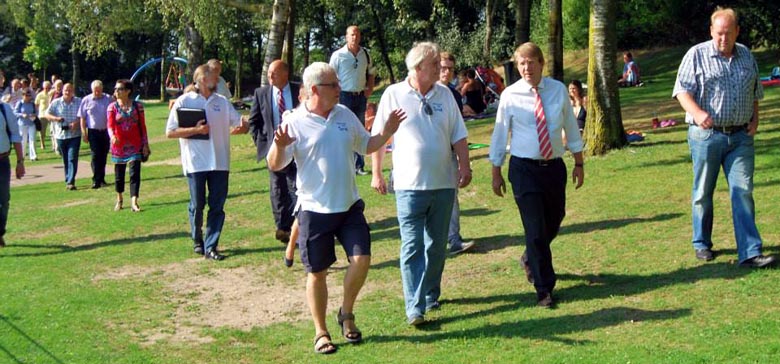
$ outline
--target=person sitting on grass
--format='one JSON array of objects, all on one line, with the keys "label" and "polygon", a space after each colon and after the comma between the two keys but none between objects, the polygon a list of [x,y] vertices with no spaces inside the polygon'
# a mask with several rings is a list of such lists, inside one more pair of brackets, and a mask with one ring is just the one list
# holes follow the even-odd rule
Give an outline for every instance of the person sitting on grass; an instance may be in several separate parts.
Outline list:
[{"label": "person sitting on grass", "polygon": [[627,51],[623,55],[624,66],[623,71],[621,77],[618,81],[618,85],[621,87],[626,87],[639,86],[641,85],[639,69],[637,63],[633,59],[632,53]]}]

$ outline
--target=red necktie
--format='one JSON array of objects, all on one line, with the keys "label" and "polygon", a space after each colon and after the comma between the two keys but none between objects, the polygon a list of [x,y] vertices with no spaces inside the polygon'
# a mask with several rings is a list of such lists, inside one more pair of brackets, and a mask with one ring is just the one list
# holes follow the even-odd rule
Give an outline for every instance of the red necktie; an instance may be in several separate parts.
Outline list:
[{"label": "red necktie", "polygon": [[535,115],[540,151],[541,156],[546,160],[552,158],[553,152],[548,129],[541,98],[537,87],[533,87],[532,90],[535,95]]},{"label": "red necktie", "polygon": [[283,96],[282,90],[279,90],[278,93],[277,104],[279,111],[279,122],[281,125],[282,121],[283,115],[286,110],[285,104]]}]

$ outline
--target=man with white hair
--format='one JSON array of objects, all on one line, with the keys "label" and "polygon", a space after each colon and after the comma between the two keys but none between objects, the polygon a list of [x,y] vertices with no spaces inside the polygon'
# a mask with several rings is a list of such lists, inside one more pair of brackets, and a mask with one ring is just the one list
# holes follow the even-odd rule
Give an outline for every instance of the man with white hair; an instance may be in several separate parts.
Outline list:
[{"label": "man with white hair", "polygon": [[229,88],[225,79],[221,76],[222,68],[222,61],[215,59],[211,59],[206,63],[212,72],[216,74],[218,81],[217,86],[216,93],[222,95],[228,100],[232,99],[232,94]]},{"label": "man with white hair", "polygon": [[[230,159],[230,135],[246,133],[249,127],[226,98],[216,93],[218,76],[205,64],[197,67],[193,75],[195,89],[184,94],[175,101],[169,115],[166,127],[167,138],[179,138],[183,171],[187,178],[190,192],[189,217],[194,253],[203,255],[207,259],[220,261],[225,258],[217,249],[225,218],[224,206],[228,193],[228,183]],[[206,118],[191,127],[179,126],[178,108],[200,109],[204,110]],[[206,224],[205,237],[202,229],[203,221],[203,212],[207,202],[209,207]],[[208,135],[208,139],[189,139],[196,135]],[[208,189],[208,199],[205,193]]]},{"label": "man with white hair", "polygon": [[103,83],[99,80],[94,80],[91,84],[92,93],[82,98],[78,112],[83,142],[88,143],[91,151],[91,168],[93,173],[92,182],[92,188],[95,189],[108,185],[105,179],[105,171],[110,145],[110,140],[107,128],[107,111],[108,107],[112,102],[112,98],[107,95],[103,92]]},{"label": "man with white hair", "polygon": [[[416,44],[406,56],[406,63],[409,73],[408,77],[402,82],[389,86],[382,96],[372,130],[374,134],[382,133],[386,126],[384,122],[395,109],[403,109],[408,116],[408,120],[398,129],[393,142],[393,176],[401,238],[400,262],[407,320],[410,325],[416,326],[423,323],[426,311],[439,308],[440,287],[447,249],[449,220],[452,211],[456,188],[466,187],[471,182],[471,172],[468,153],[466,128],[455,100],[447,87],[438,83],[440,67],[439,47],[434,43],[425,42]],[[387,193],[387,187],[382,171],[385,149],[381,148],[372,155],[373,165],[372,187],[381,194]],[[453,152],[457,158],[458,168],[457,176],[452,170]]]},{"label": "man with white hair", "polygon": [[49,126],[48,120],[44,117],[49,106],[49,92],[51,91],[52,85],[50,81],[43,81],[42,88],[35,97],[34,101],[36,108],[38,111],[38,116],[41,123],[40,137],[40,141],[41,147],[44,151],[46,148],[45,142],[46,136],[46,131]]},{"label": "man with white hair", "polygon": [[368,225],[363,213],[365,205],[359,195],[352,166],[354,162],[353,153],[367,154],[383,148],[405,117],[401,109],[388,112],[383,132],[370,136],[358,119],[349,109],[339,103],[340,84],[334,69],[326,63],[316,62],[305,69],[303,76],[303,92],[307,101],[284,118],[282,125],[276,131],[267,159],[271,170],[281,170],[294,160],[299,169],[297,175],[299,239],[301,258],[307,272],[307,299],[315,326],[314,351],[325,355],[336,350],[325,323],[328,295],[327,270],[336,261],[334,237],[338,238],[348,257],[349,266],[345,275],[343,301],[337,317],[343,337],[350,343],[362,342],[362,335],[355,325],[353,309],[356,298],[365,281],[370,264],[370,235]]}]

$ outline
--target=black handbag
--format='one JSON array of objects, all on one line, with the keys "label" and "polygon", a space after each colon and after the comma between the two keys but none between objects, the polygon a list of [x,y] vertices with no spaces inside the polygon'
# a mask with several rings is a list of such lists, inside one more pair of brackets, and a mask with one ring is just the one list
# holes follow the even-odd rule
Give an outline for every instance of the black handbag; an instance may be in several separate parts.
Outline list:
[{"label": "black handbag", "polygon": [[39,118],[36,116],[35,120],[34,118],[34,124],[37,132],[42,130],[42,124]]}]

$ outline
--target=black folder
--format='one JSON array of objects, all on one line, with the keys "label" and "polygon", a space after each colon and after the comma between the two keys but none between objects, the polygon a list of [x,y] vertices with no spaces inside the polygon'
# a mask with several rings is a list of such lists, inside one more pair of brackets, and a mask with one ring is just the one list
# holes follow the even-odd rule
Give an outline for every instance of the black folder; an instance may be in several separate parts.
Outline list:
[{"label": "black folder", "polygon": [[[178,119],[178,127],[195,127],[200,120],[206,120],[207,124],[206,114],[204,109],[199,109],[187,108],[181,107],[176,110]],[[186,138],[191,139],[196,139],[209,140],[209,134],[195,134]]]}]

